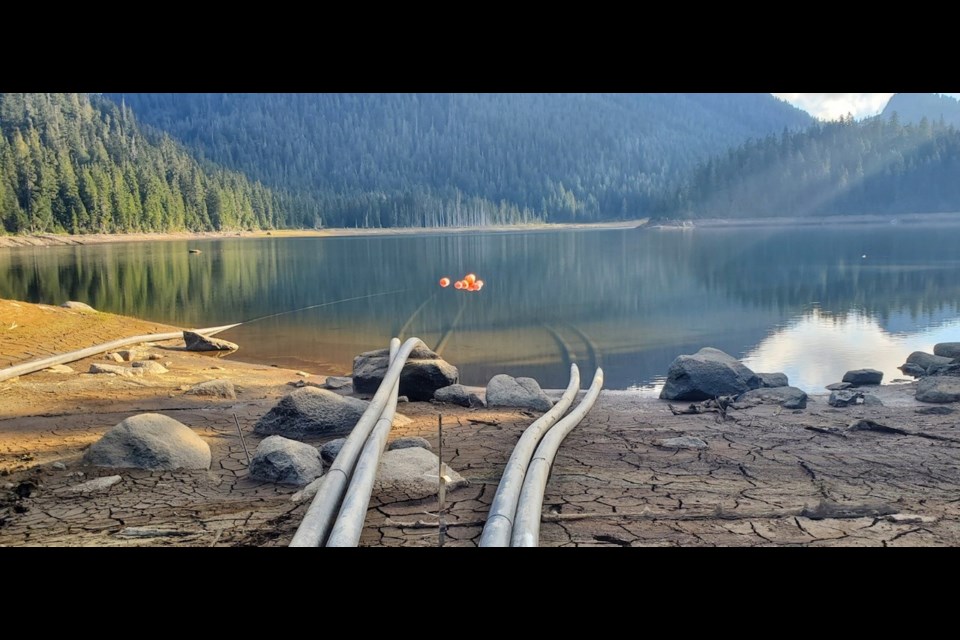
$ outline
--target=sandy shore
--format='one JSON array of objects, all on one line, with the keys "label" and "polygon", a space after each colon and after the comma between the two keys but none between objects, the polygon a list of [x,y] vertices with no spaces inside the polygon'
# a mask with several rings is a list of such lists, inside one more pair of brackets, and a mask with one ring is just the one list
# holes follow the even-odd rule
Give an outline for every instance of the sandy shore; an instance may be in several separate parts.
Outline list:
[{"label": "sandy shore", "polygon": [[[771,404],[731,412],[726,421],[712,414],[675,416],[662,401],[631,392],[604,392],[595,408],[565,441],[555,464],[543,507],[542,546],[960,546],[960,438],[957,409],[942,415],[913,399],[913,384],[880,387],[878,393],[886,406],[837,409],[815,396],[805,410],[787,411]],[[252,431],[254,423],[299,382],[322,382],[324,377],[182,351],[180,340],[141,346],[143,357],[156,353],[170,372],[135,379],[85,373],[102,355],[69,364],[74,373],[39,372],[0,383],[0,545],[155,546],[206,546],[287,545],[307,507],[289,500],[297,488],[254,481],[247,476],[246,461],[233,418],[237,417],[251,451],[260,439]],[[449,546],[475,546],[504,465],[517,439],[538,414],[520,410],[470,409],[431,403],[407,403],[399,407],[411,423],[393,428],[390,438],[420,434],[437,447],[436,415],[443,414],[445,460],[470,483],[450,494]],[[82,464],[82,451],[121,419],[145,411],[165,413],[192,428],[211,445],[213,465],[205,472],[159,472],[97,469]],[[91,314],[0,299],[0,367],[121,337],[171,329],[162,325],[106,314]],[[436,546],[436,499],[410,500],[406,495],[374,495],[361,544],[368,546]],[[230,379],[239,390],[235,400],[208,399],[183,393],[191,384],[212,379]],[[69,488],[89,479],[119,473],[123,480],[108,491],[74,495]],[[705,441],[702,449],[663,448],[658,442],[674,436],[693,436]],[[849,423],[865,418],[902,432],[843,431]]]}]

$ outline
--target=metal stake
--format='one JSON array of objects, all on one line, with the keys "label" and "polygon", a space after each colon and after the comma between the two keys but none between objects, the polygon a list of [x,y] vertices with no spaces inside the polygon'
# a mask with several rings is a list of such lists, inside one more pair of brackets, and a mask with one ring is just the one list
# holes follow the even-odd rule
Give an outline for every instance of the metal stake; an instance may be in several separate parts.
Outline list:
[{"label": "metal stake", "polygon": [[438,479],[439,485],[438,508],[438,518],[439,534],[438,539],[440,548],[444,545],[446,532],[445,509],[445,505],[446,479],[444,471],[443,452],[442,414],[438,414],[438,456],[439,460]]},{"label": "metal stake", "polygon": [[237,416],[234,412],[233,416],[235,420],[236,425],[242,446],[247,460],[248,466],[250,465],[251,459],[244,440]]}]

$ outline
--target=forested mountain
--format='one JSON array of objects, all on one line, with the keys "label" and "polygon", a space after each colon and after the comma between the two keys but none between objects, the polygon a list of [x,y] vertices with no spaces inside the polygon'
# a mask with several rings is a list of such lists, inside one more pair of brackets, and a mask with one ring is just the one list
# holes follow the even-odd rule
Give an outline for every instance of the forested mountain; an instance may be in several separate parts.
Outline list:
[{"label": "forested mountain", "polygon": [[960,128],[960,101],[950,96],[930,93],[898,93],[891,97],[880,116],[883,120],[888,120],[896,113],[901,124],[920,124],[921,120],[925,118],[931,122],[939,122],[942,117],[944,123]]},{"label": "forested mountain", "polygon": [[282,226],[287,223],[270,190],[236,172],[221,170],[211,165],[202,167],[183,147],[168,136],[142,130],[128,107],[121,107],[102,97],[60,93],[22,94],[0,93],[0,232],[102,232],[106,233],[181,230],[214,230]]},{"label": "forested mountain", "polygon": [[141,120],[173,135],[209,160],[240,171],[286,194],[284,202],[293,225],[362,226],[442,226],[530,220],[583,221],[644,216],[665,206],[664,194],[673,193],[696,164],[745,140],[805,127],[814,121],[805,112],[766,94],[138,94],[108,94],[131,107]]},{"label": "forested mountain", "polygon": [[692,217],[745,217],[853,214],[895,214],[960,211],[960,133],[951,126],[923,119],[916,125],[903,123],[896,116],[889,119],[874,118],[858,123],[849,118],[836,122],[820,123],[803,132],[789,133],[749,142],[701,166],[679,194],[674,206],[674,214]]}]

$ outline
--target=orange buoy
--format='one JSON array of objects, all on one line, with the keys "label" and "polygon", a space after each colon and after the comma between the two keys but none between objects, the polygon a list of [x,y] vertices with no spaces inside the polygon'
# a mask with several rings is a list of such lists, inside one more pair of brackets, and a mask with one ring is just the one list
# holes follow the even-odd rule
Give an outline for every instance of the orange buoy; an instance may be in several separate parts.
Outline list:
[{"label": "orange buoy", "polygon": [[463,288],[463,282],[461,281],[456,281],[454,284],[455,289],[457,289],[459,290]]},{"label": "orange buoy", "polygon": [[469,273],[464,279],[464,280],[469,286],[469,284],[473,284],[476,280],[476,275],[472,273]]},{"label": "orange buoy", "polygon": [[482,280],[478,280],[475,282],[476,290],[480,291],[479,290],[484,286],[484,282]]},{"label": "orange buoy", "polygon": [[480,289],[479,288],[475,282],[470,284],[467,287],[469,291],[477,291]]},{"label": "orange buoy", "polygon": [[440,279],[439,284],[441,287],[445,288],[450,285],[451,281],[448,277],[444,277]]}]

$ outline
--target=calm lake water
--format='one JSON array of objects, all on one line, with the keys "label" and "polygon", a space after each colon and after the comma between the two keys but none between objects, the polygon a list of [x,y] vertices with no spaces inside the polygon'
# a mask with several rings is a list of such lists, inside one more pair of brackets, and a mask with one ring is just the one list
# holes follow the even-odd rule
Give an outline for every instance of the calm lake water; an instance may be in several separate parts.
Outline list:
[{"label": "calm lake water", "polygon": [[[72,299],[109,311],[182,326],[203,327],[245,321],[244,325],[220,335],[241,345],[235,359],[287,366],[315,373],[349,374],[354,354],[386,346],[391,336],[419,336],[460,369],[464,384],[483,385],[496,373],[533,376],[546,388],[566,386],[569,361],[578,363],[586,387],[597,365],[604,367],[607,388],[656,390],[674,357],[711,345],[743,359],[755,371],[784,371],[796,387],[819,392],[849,369],[867,367],[883,370],[885,382],[902,377],[897,368],[913,350],[931,351],[937,341],[960,341],[960,226],[905,225],[711,229],[684,231],[616,230],[492,233],[380,237],[229,239],[0,250],[0,297],[52,304]],[[472,271],[486,282],[482,292],[468,293],[436,285],[441,276],[459,278]]]}]

